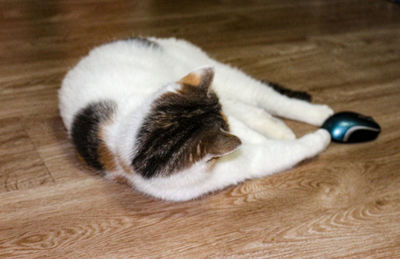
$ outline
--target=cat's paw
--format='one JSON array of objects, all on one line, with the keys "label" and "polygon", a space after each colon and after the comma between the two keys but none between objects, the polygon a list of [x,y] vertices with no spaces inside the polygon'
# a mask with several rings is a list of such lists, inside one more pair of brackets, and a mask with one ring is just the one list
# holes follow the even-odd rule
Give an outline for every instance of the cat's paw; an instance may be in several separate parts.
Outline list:
[{"label": "cat's paw", "polygon": [[321,152],[327,148],[331,141],[331,137],[329,133],[329,132],[324,129],[318,129],[318,130],[312,133],[308,134],[304,136],[299,140],[307,149],[307,150],[311,151],[311,156],[313,156]]},{"label": "cat's paw", "polygon": [[315,104],[317,105],[313,105],[313,108],[310,114],[308,114],[307,122],[313,125],[317,126],[321,126],[326,120],[328,118],[335,113],[334,112],[328,105],[323,105]]},{"label": "cat's paw", "polygon": [[259,128],[262,134],[267,137],[270,138],[282,140],[292,140],[296,139],[296,136],[292,130],[282,121],[269,115],[269,117],[265,116],[259,117],[258,122],[264,123]]},{"label": "cat's paw", "polygon": [[271,136],[272,137],[276,139],[283,140],[294,140],[296,139],[296,135],[294,133],[290,128],[286,127],[281,127],[280,129],[272,133]]}]

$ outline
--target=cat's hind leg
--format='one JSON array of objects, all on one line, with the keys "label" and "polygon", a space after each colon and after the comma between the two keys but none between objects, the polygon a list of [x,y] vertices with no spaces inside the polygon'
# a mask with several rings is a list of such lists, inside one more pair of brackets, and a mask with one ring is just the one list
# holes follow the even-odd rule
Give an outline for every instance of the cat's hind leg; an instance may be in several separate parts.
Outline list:
[{"label": "cat's hind leg", "polygon": [[270,86],[252,78],[241,71],[221,63],[216,63],[216,72],[214,81],[215,83],[215,89],[221,98],[237,100],[251,105],[255,105],[264,109],[273,115],[304,122],[317,126],[321,126],[326,119],[334,113],[328,105],[313,104],[306,101],[288,97],[275,90]]}]

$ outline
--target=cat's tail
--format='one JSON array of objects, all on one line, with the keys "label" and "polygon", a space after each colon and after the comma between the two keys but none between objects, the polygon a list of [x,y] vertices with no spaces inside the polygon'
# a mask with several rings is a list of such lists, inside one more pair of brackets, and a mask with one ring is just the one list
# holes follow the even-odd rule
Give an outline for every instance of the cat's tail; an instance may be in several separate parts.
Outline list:
[{"label": "cat's tail", "polygon": [[288,97],[298,99],[309,102],[313,101],[312,100],[312,96],[308,93],[304,91],[300,91],[292,90],[282,86],[281,85],[276,83],[270,82],[263,80],[260,81],[264,83],[265,83],[279,93]]}]

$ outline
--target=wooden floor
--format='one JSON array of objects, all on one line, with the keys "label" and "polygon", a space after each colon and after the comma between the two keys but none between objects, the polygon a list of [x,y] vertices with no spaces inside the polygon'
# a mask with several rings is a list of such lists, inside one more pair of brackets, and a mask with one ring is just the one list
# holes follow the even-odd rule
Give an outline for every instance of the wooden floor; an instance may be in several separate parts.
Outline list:
[{"label": "wooden floor", "polygon": [[[318,0],[298,1],[284,0],[164,1],[64,0],[60,1],[0,0],[0,258],[97,258],[198,257],[329,258],[400,258],[400,6],[385,0]],[[326,152],[314,159],[304,162],[292,170],[263,179],[249,181],[199,200],[181,203],[168,203],[145,197],[126,186],[107,181],[85,167],[76,157],[58,115],[57,90],[65,73],[95,45],[133,35],[173,36],[187,39],[202,47],[214,57],[238,67],[257,78],[278,82],[293,89],[306,90],[313,94],[315,102],[327,103],[336,111],[351,110],[373,116],[384,129],[377,140],[366,144],[347,145],[331,144]],[[316,128],[295,122],[288,122],[299,136]]]}]

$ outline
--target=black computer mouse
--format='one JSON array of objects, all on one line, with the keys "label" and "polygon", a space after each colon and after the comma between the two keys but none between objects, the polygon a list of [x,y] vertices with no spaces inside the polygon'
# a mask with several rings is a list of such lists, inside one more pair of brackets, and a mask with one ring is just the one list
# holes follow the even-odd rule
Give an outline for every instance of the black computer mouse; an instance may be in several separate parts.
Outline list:
[{"label": "black computer mouse", "polygon": [[375,120],[371,117],[363,115],[353,112],[345,111],[347,112],[340,112],[335,114],[330,117],[323,123],[322,128],[328,130],[331,136],[333,141],[341,143],[353,143],[364,142],[373,140],[377,138],[381,130],[381,128]]}]

